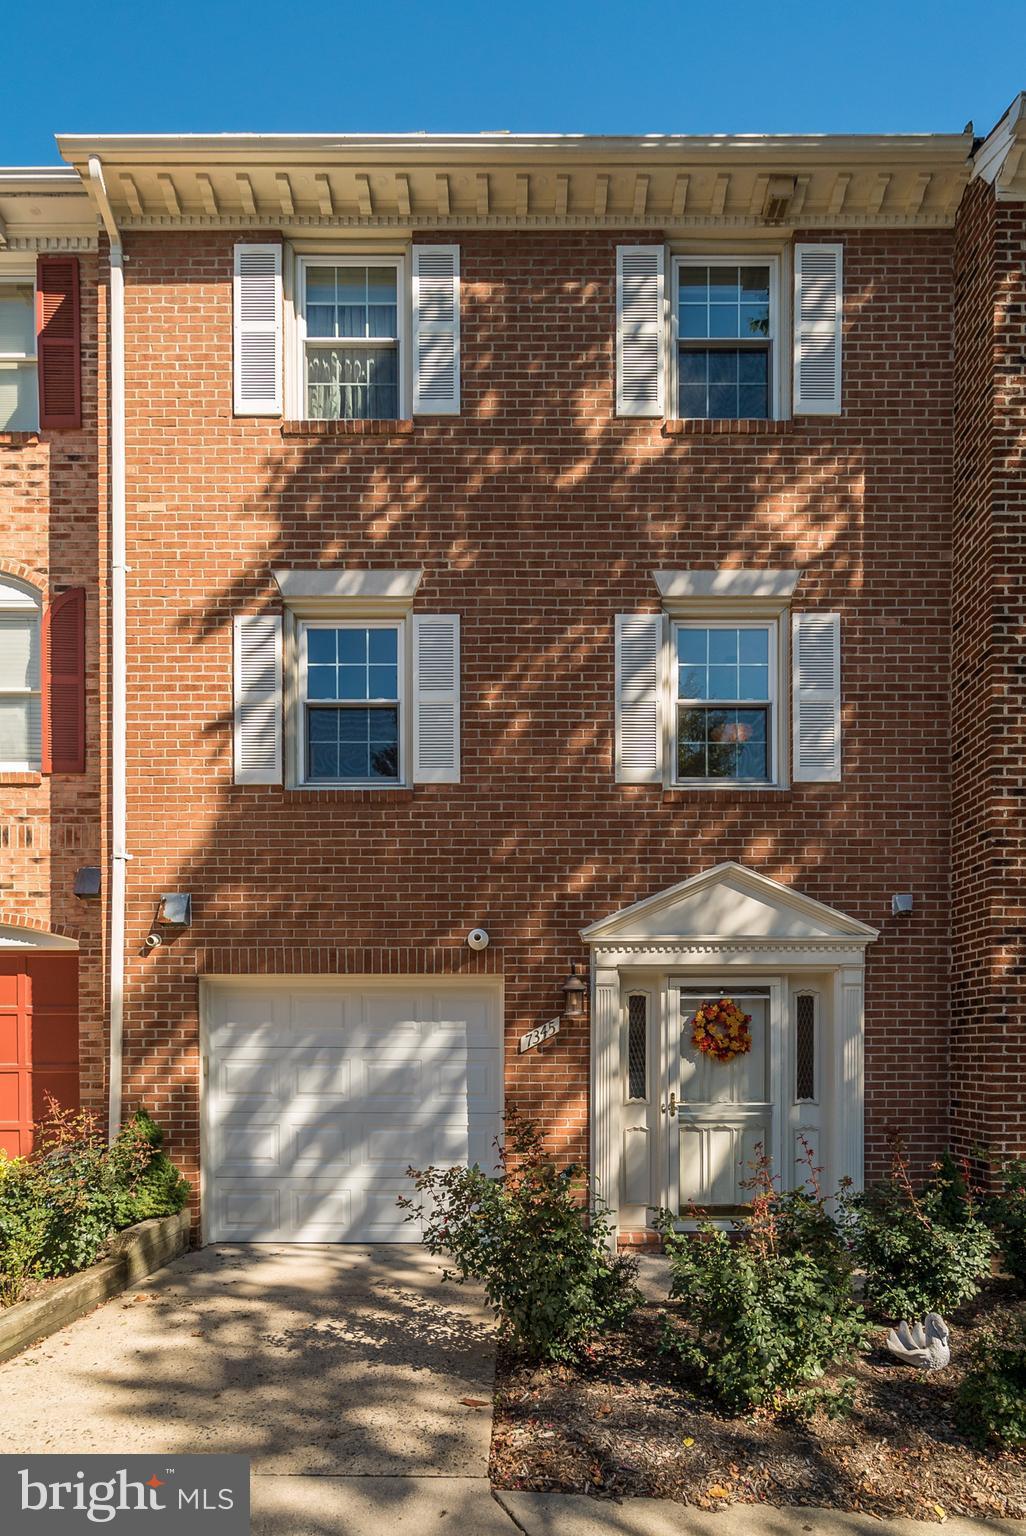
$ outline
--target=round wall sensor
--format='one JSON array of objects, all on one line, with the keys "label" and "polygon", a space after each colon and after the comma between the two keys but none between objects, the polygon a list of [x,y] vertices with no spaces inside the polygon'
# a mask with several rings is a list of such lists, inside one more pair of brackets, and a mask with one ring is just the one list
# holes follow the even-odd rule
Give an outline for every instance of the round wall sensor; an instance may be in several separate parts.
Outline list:
[{"label": "round wall sensor", "polygon": [[468,946],[473,950],[478,951],[484,950],[489,944],[489,936],[486,930],[482,928],[476,928],[471,930],[467,937]]}]

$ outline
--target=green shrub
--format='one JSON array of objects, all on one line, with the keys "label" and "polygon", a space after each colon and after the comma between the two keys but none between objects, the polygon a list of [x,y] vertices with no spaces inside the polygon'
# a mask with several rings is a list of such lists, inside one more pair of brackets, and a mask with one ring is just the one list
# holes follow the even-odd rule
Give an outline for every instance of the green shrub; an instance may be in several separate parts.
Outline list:
[{"label": "green shrub", "polygon": [[117,1166],[120,1186],[116,1225],[123,1227],[148,1219],[175,1214],[186,1205],[190,1192],[190,1185],[162,1150],[164,1132],[144,1109],[140,1109],[124,1126],[111,1152]]},{"label": "green shrub", "polygon": [[915,1318],[929,1311],[948,1312],[977,1294],[981,1280],[989,1274],[994,1238],[978,1215],[966,1182],[956,1184],[941,1164],[918,1192],[912,1185],[901,1149],[895,1154],[891,1176],[858,1194],[842,1194],[842,1220],[858,1264],[865,1270],[865,1303],[883,1317],[894,1320]]},{"label": "green shrub", "polygon": [[0,1306],[9,1305],[21,1299],[36,1260],[44,1245],[49,1216],[38,1178],[31,1164],[25,1158],[11,1159],[4,1156],[0,1158]]},{"label": "green shrub", "polygon": [[847,1358],[862,1346],[866,1332],[863,1311],[853,1302],[851,1264],[843,1240],[818,1191],[794,1191],[782,1196],[775,1193],[766,1158],[759,1159],[753,1181],[754,1195],[746,1217],[735,1222],[733,1233],[704,1222],[694,1235],[675,1231],[672,1213],[660,1211],[656,1223],[663,1234],[671,1269],[670,1298],[687,1303],[682,1322],[666,1319],[663,1347],[697,1375],[722,1406],[735,1413],[772,1402],[779,1407],[800,1406],[802,1384],[820,1378],[828,1366]]},{"label": "green shrub", "polygon": [[1005,1270],[1022,1286],[1026,1287],[1026,1158],[1008,1162],[1000,1172],[1001,1193],[992,1201],[990,1213],[995,1228]]},{"label": "green shrub", "polygon": [[1017,1324],[988,1330],[977,1336],[970,1348],[965,1374],[956,1396],[956,1418],[964,1434],[978,1445],[994,1444],[1004,1448],[1026,1447],[1026,1321],[1020,1319]]},{"label": "green shrub", "polygon": [[588,1200],[583,1170],[575,1165],[559,1169],[546,1157],[538,1129],[512,1112],[506,1116],[506,1136],[497,1177],[488,1175],[477,1166],[409,1171],[421,1202],[400,1196],[408,1220],[423,1220],[423,1242],[431,1253],[444,1255],[453,1265],[446,1278],[481,1282],[504,1339],[532,1359],[573,1360],[598,1333],[620,1327],[641,1299],[634,1285],[636,1262],[607,1252],[610,1223],[603,1209]]},{"label": "green shrub", "polygon": [[115,1231],[148,1216],[169,1214],[182,1208],[190,1188],[160,1149],[163,1133],[143,1111],[128,1121],[113,1145],[108,1145],[92,1116],[85,1112],[62,1111],[50,1100],[48,1116],[37,1126],[36,1147],[29,1157],[4,1162],[0,1188],[0,1301],[8,1303],[22,1293],[26,1279],[72,1274],[92,1264]]}]

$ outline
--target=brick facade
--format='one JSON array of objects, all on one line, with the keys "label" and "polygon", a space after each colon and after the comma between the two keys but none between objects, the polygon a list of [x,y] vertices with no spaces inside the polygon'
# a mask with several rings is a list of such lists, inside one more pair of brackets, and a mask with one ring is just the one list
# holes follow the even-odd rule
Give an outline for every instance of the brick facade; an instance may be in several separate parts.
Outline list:
[{"label": "brick facade", "polygon": [[965,195],[958,232],[956,447],[958,464],[953,545],[953,664],[952,939],[953,948],[952,1135],[962,1153],[1006,1155],[1026,1148],[1026,970],[1022,951],[1026,932],[1026,804],[1026,732],[1021,721],[1026,632],[1026,371],[1026,210],[1022,203],[999,202],[988,185],[977,181]]},{"label": "brick facade", "polygon": [[[235,240],[280,238],[270,230],[164,230],[126,236],[128,578],[128,912],[124,1104],[146,1103],[168,1127],[172,1153],[193,1176],[199,1159],[199,976],[213,974],[501,973],[506,991],[506,1099],[540,1120],[560,1155],[588,1156],[588,1020],[568,1025],[546,1050],[518,1058],[516,1038],[560,1008],[560,986],[587,924],[725,860],[735,860],[879,928],[866,969],[866,1175],[882,1173],[898,1130],[922,1167],[945,1147],[1026,1149],[1022,864],[1022,551],[1026,216],[979,181],[968,189],[955,230],[818,229],[795,238],[843,241],[845,270],[843,415],[741,425],[625,420],[614,415],[615,232],[435,230],[416,238],[460,243],[462,272],[462,413],[456,418],[335,429],[232,414],[232,256]],[[424,567],[416,609],[461,615],[462,783],[371,792],[236,785],[232,778],[232,617],[280,606],[271,567]],[[613,773],[613,616],[660,606],[651,574],[657,568],[799,567],[795,606],[842,614],[844,765],[842,782],[743,792],[615,785]],[[101,911],[70,896],[75,868],[100,862],[107,885],[107,421],[96,402],[106,391],[106,263],[83,259],[85,421],[81,433],[0,437],[0,567],[52,591],[73,583],[89,591],[88,774],[2,786],[0,919],[77,936],[81,944],[85,1096],[102,1105],[106,1046]],[[191,891],[194,926],[151,953],[144,945],[162,891]],[[492,948],[474,957],[463,941],[477,923],[490,929]],[[913,915],[892,918],[890,897],[913,890]]]},{"label": "brick facade", "polygon": [[106,600],[100,482],[101,399],[105,400],[106,380],[104,329],[105,296],[98,283],[97,256],[85,253],[79,258],[82,332],[82,422],[80,430],[0,433],[0,572],[27,581],[40,592],[44,606],[68,586],[86,590],[86,773],[0,775],[0,923],[75,939],[80,947],[80,1064],[83,1101],[102,1113],[104,1105],[106,1041],[102,902],[81,900],[73,895],[74,874],[83,865],[103,865],[105,847],[103,749],[106,691],[103,685],[101,604]]},{"label": "brick facade", "polygon": [[[460,418],[386,435],[283,435],[280,422],[232,417],[230,234],[133,236],[127,278],[130,713],[129,952],[126,1070],[127,1098],[150,1101],[175,1127],[176,1152],[194,1166],[198,1115],[197,974],[209,949],[272,955],[287,946],[297,971],[341,964],[324,950],[375,945],[390,931],[399,948],[459,956],[469,927],[487,925],[505,974],[508,1042],[559,1008],[559,985],[586,924],[726,858],[740,861],[883,929],[869,956],[867,1042],[870,1170],[883,1167],[889,1130],[900,1125],[924,1158],[946,1144],[948,961],[948,699],[953,241],[949,233],[846,233],[846,414],[752,431],[687,434],[613,416],[614,234],[461,234],[463,406]],[[800,566],[800,604],[841,610],[845,664],[845,771],[842,785],[802,785],[785,792],[671,791],[613,784],[613,615],[659,604],[650,571],[661,566]],[[292,791],[231,783],[231,618],[277,602],[271,566],[423,565],[417,607],[462,615],[462,784],[391,791]],[[543,1120],[561,1152],[587,1152],[587,1024],[580,1024],[544,1053],[507,1060],[507,1097]],[[161,890],[193,892],[194,928],[153,955],[142,950]],[[889,917],[895,889],[916,890],[912,923]],[[896,997],[906,1021],[899,1037],[891,1028]]]}]

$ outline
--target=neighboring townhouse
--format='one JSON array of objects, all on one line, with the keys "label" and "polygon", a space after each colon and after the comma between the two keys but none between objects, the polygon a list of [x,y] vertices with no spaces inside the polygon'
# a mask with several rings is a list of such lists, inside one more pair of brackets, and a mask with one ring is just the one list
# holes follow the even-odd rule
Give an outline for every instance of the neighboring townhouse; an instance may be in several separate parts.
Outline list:
[{"label": "neighboring townhouse", "polygon": [[[395,1206],[410,1164],[489,1157],[505,1105],[539,1120],[558,1156],[586,1159],[627,1243],[645,1241],[649,1206],[735,1208],[747,1159],[762,1142],[786,1183],[802,1177],[809,1144],[828,1184],[880,1175],[899,1132],[920,1168],[950,1144],[969,1154],[1026,1150],[1026,999],[1022,973],[1022,451],[1026,426],[1026,128],[1020,99],[992,135],[596,139],[552,136],[269,136],[60,138],[91,207],[100,270],[83,285],[83,356],[99,347],[105,422],[82,489],[93,566],[61,577],[84,588],[104,699],[86,708],[86,776],[104,766],[77,836],[103,835],[102,852],[63,857],[60,894],[32,909],[27,868],[0,895],[0,920],[79,940],[84,1098],[112,1115],[146,1102],[200,1186],[207,1240],[401,1240],[415,1234]],[[731,995],[751,1017],[752,1048],[728,1064],[695,1052],[690,1023],[702,999]],[[47,432],[1,440],[32,490],[41,459],[72,456]],[[103,901],[68,913],[68,875],[102,865]],[[53,500],[50,564],[70,493]],[[29,537],[20,502],[4,502],[16,539]]]},{"label": "neighboring townhouse", "polygon": [[[26,1152],[49,1093],[70,1108],[78,1103],[80,1081],[87,1099],[99,1100],[105,1080],[100,872],[103,859],[99,615],[103,561],[98,398],[102,351],[95,210],[71,167],[0,171],[0,1152]],[[79,1041],[79,1005],[91,1026]]]}]

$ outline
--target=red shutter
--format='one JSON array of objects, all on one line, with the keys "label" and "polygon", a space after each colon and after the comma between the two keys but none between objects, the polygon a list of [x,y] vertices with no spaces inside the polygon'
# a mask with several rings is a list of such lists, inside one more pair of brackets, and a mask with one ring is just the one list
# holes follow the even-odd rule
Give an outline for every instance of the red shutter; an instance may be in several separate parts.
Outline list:
[{"label": "red shutter", "polygon": [[85,771],[85,590],[78,588],[65,591],[55,599],[42,618],[42,769],[44,773],[80,773]]},{"label": "red shutter", "polygon": [[40,425],[43,429],[79,428],[81,424],[81,390],[79,264],[76,256],[39,256],[37,262],[36,329],[37,334]]}]

